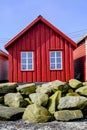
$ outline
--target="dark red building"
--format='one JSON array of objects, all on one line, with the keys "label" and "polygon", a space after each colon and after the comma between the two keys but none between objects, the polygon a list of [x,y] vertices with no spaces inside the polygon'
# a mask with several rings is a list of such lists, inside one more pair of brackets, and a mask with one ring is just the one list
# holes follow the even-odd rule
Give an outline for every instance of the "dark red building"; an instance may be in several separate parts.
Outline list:
[{"label": "dark red building", "polygon": [[9,81],[12,82],[44,82],[51,81],[57,79],[64,81],[68,81],[70,79],[74,77],[74,72],[73,55],[73,51],[76,47],[76,43],[55,27],[45,19],[41,16],[38,16],[37,18],[22,31],[17,35],[10,41],[5,45],[5,47],[9,54]]},{"label": "dark red building", "polygon": [[74,60],[75,74],[75,78],[77,78],[82,81],[87,81],[87,35],[86,35],[77,43],[77,47],[74,51]]},{"label": "dark red building", "polygon": [[8,57],[7,53],[3,52],[4,51],[0,50],[0,82],[7,81],[8,79]]}]

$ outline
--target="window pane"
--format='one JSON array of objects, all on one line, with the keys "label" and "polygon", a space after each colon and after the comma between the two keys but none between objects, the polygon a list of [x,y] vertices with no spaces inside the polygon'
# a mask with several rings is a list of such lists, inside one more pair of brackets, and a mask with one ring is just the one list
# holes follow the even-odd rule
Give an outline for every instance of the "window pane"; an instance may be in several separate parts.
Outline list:
[{"label": "window pane", "polygon": [[51,69],[55,69],[55,64],[51,64]]},{"label": "window pane", "polygon": [[53,57],[55,57],[55,52],[50,52],[50,56]]},{"label": "window pane", "polygon": [[31,70],[32,70],[32,65],[28,65],[28,69]]},{"label": "window pane", "polygon": [[61,69],[61,64],[57,64],[57,69]]},{"label": "window pane", "polygon": [[51,58],[51,63],[55,63],[55,58]]},{"label": "window pane", "polygon": [[22,59],[22,63],[25,63],[26,65],[26,59]]},{"label": "window pane", "polygon": [[28,64],[31,63],[32,63],[32,59],[28,59]]},{"label": "window pane", "polygon": [[28,52],[28,58],[32,58],[32,52]]},{"label": "window pane", "polygon": [[26,65],[22,65],[22,70],[26,70]]},{"label": "window pane", "polygon": [[61,57],[61,52],[56,52],[56,57]]},{"label": "window pane", "polygon": [[22,58],[26,58],[26,53],[24,52],[22,52]]},{"label": "window pane", "polygon": [[61,63],[61,58],[58,58],[56,59],[57,63]]}]

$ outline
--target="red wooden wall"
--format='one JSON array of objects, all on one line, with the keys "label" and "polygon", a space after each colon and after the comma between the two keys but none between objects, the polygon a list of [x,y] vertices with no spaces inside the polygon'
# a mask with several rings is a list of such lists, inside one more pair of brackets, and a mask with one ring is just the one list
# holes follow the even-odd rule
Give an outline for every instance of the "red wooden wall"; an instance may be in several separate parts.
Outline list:
[{"label": "red wooden wall", "polygon": [[75,74],[75,78],[77,78],[82,81],[86,81],[86,49],[85,38],[82,42],[81,40],[81,44],[80,42],[77,47],[74,51],[74,68]]},{"label": "red wooden wall", "polygon": [[1,54],[0,55],[0,81],[3,81],[8,80],[8,58],[4,56]]},{"label": "red wooden wall", "polygon": [[[67,81],[72,78],[74,77],[74,73],[73,69],[74,64],[73,63],[73,48],[71,44],[55,32],[49,27],[45,24],[42,22],[40,21],[37,23],[32,27],[24,34],[18,39],[16,40],[14,44],[13,43],[9,49],[8,47],[9,57],[9,81],[12,82],[45,82],[54,80],[58,79],[63,81]],[[34,51],[34,71],[21,71],[20,58],[20,52],[22,51]],[[50,70],[50,62],[49,51],[51,50],[61,50],[63,53],[63,69],[61,70]]]}]

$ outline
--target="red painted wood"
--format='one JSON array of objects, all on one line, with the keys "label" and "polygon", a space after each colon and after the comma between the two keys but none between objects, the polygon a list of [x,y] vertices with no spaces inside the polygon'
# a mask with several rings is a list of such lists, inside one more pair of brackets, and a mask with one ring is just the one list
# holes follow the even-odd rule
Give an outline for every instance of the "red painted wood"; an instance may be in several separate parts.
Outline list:
[{"label": "red painted wood", "polygon": [[[56,50],[56,37],[54,32],[51,28],[50,33],[50,42],[51,46],[50,44],[50,50]],[[52,81],[57,79],[56,75],[56,71],[54,70],[50,70],[51,74],[51,81]]]},{"label": "red painted wood", "polygon": [[69,76],[69,45],[66,41],[65,46],[65,69],[66,77],[66,81],[69,81],[70,77]]},{"label": "red painted wood", "polygon": [[46,59],[47,63],[46,64],[46,70],[47,82],[51,81],[50,80],[50,61],[49,57],[50,59],[49,52],[50,45],[49,36],[49,28],[47,27],[45,27],[46,40]]},{"label": "red painted wood", "polygon": [[[86,64],[86,47],[85,40],[86,36],[81,42],[79,42],[77,47],[74,51],[74,56],[73,54],[74,59],[74,63],[75,69],[74,67],[75,71],[75,74],[79,75],[80,73],[80,80],[85,81],[87,81],[86,78],[86,71],[87,73]],[[79,67],[78,68],[78,66],[79,66]]]},{"label": "red painted wood", "polygon": [[17,42],[17,61],[18,71],[17,69],[18,73],[18,77],[17,82],[20,82],[18,83],[22,82],[22,77],[21,64],[21,44],[20,46],[21,43],[19,39]]},{"label": "red painted wood", "polygon": [[[35,24],[29,28],[29,30],[24,31],[21,36],[19,33],[18,39],[14,40],[14,45],[13,43],[8,46],[7,48],[9,52],[11,55],[9,56],[10,60],[9,59],[11,71],[10,72],[10,81],[25,82],[43,82],[50,81],[58,79],[58,80],[67,81],[71,78],[69,77],[73,77],[73,59],[72,55],[73,49],[73,45],[66,40],[63,36],[59,34],[50,26],[41,20],[37,21],[39,22],[35,22]],[[33,51],[34,53],[34,70],[32,71],[22,71],[21,68],[21,51]],[[62,55],[63,61],[62,60],[63,68],[62,70],[50,70],[50,51],[62,51]],[[14,57],[18,57],[16,59],[16,61]],[[71,70],[72,68],[72,72],[70,72]],[[12,46],[13,44],[13,48]],[[14,51],[14,55],[13,53]],[[72,46],[69,46],[70,45]]]},{"label": "red painted wood", "polygon": [[44,28],[44,24],[41,24],[41,44],[42,42],[41,51],[41,56],[42,56],[41,60],[42,68],[41,67],[42,71],[42,81],[45,82],[46,80],[46,75],[47,77],[46,72],[46,61],[47,63],[46,58],[46,50],[45,39],[45,37],[46,39],[45,34],[46,36]]},{"label": "red painted wood", "polygon": [[12,56],[13,50],[11,46],[11,49],[7,50],[9,51],[9,82],[13,82],[13,67]]}]

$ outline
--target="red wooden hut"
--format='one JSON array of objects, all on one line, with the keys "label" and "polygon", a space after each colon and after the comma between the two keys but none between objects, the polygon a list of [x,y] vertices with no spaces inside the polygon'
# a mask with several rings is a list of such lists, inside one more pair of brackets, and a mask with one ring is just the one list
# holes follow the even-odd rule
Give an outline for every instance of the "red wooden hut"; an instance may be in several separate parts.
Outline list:
[{"label": "red wooden hut", "polygon": [[86,35],[77,43],[77,47],[74,51],[74,59],[75,73],[75,78],[79,78],[78,79],[83,81],[87,81],[87,35]]},{"label": "red wooden hut", "polygon": [[1,50],[0,51],[0,82],[7,81],[8,79],[8,55],[4,52]]},{"label": "red wooden hut", "polygon": [[44,18],[42,16],[38,16],[36,19],[23,30],[10,41],[5,45],[6,50],[9,52],[9,81],[12,82],[14,81],[19,82],[44,82],[51,81],[57,79],[64,81],[68,81],[70,79],[74,77],[73,51],[76,47],[76,43],[73,41],[63,33]]}]

